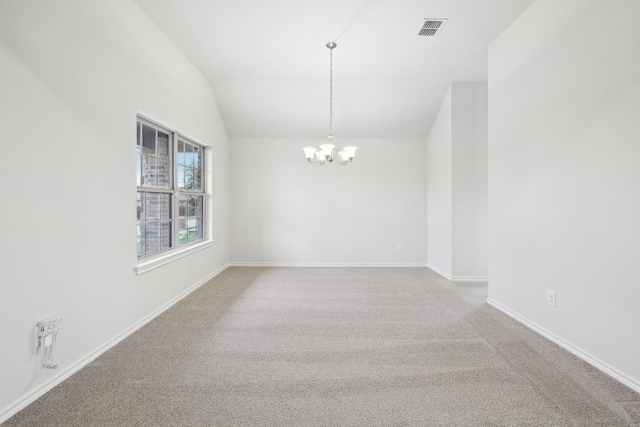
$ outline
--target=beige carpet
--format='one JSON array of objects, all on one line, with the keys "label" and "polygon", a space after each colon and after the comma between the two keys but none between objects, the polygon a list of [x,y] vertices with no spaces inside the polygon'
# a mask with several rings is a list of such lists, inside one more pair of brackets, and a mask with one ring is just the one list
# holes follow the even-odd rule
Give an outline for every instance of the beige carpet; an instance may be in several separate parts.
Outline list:
[{"label": "beige carpet", "polygon": [[640,395],[614,380],[486,304],[486,284],[476,283],[451,283],[425,268],[230,268],[5,423],[8,426],[458,426],[640,426]]}]

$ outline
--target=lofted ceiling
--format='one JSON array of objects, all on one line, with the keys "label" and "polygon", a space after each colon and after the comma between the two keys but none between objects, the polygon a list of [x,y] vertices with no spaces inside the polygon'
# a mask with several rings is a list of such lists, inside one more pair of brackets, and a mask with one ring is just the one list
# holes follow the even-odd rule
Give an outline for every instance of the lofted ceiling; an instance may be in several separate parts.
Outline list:
[{"label": "lofted ceiling", "polygon": [[[320,138],[327,135],[329,116],[329,49],[324,45],[332,40],[338,45],[334,51],[334,132],[337,138],[423,138],[427,136],[449,84],[453,82],[487,81],[487,45],[535,0],[135,0],[145,12],[204,74],[209,81],[231,138]],[[424,18],[448,18],[440,36],[428,38],[418,36]]]}]

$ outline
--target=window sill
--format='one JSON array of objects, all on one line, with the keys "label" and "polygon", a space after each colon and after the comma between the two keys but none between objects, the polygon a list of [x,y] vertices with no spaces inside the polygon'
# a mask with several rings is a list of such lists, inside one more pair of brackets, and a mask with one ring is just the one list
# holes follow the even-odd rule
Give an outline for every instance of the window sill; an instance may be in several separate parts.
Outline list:
[{"label": "window sill", "polygon": [[135,267],[136,274],[139,275],[155,269],[162,266],[191,254],[210,247],[214,246],[214,241],[210,240],[180,249],[148,259],[143,260],[137,263]]}]

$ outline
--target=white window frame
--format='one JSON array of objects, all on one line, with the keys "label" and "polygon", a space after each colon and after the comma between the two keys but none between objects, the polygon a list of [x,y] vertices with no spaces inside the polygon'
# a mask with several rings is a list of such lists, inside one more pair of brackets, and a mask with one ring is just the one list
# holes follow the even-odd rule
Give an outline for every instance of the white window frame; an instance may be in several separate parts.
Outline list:
[{"label": "white window frame", "polygon": [[[141,274],[214,245],[211,230],[211,218],[209,206],[210,195],[208,191],[209,159],[211,147],[206,145],[194,138],[187,136],[171,127],[157,120],[151,119],[145,115],[138,114],[136,118],[136,127],[138,122],[151,126],[169,135],[171,156],[169,161],[171,165],[170,184],[168,189],[154,187],[136,186],[136,193],[145,192],[170,193],[172,198],[171,214],[172,230],[172,247],[149,255],[138,257],[136,251],[137,263],[135,267],[136,274]],[[180,245],[179,234],[180,230],[179,223],[179,195],[195,195],[203,197],[203,223],[202,239]],[[200,168],[201,190],[195,191],[178,189],[177,177],[178,173],[178,139],[190,144],[198,146],[201,150]]]}]

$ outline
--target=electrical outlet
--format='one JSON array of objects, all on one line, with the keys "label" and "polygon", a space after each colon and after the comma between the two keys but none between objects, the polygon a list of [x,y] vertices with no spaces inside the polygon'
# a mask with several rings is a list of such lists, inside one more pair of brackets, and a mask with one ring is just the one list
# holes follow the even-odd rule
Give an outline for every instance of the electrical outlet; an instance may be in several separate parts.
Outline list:
[{"label": "electrical outlet", "polygon": [[397,246],[397,251],[402,251],[403,249],[403,245],[402,243],[398,243]]},{"label": "electrical outlet", "polygon": [[547,292],[547,303],[552,306],[555,307],[556,305],[556,293],[554,292],[555,291],[549,290]]}]

